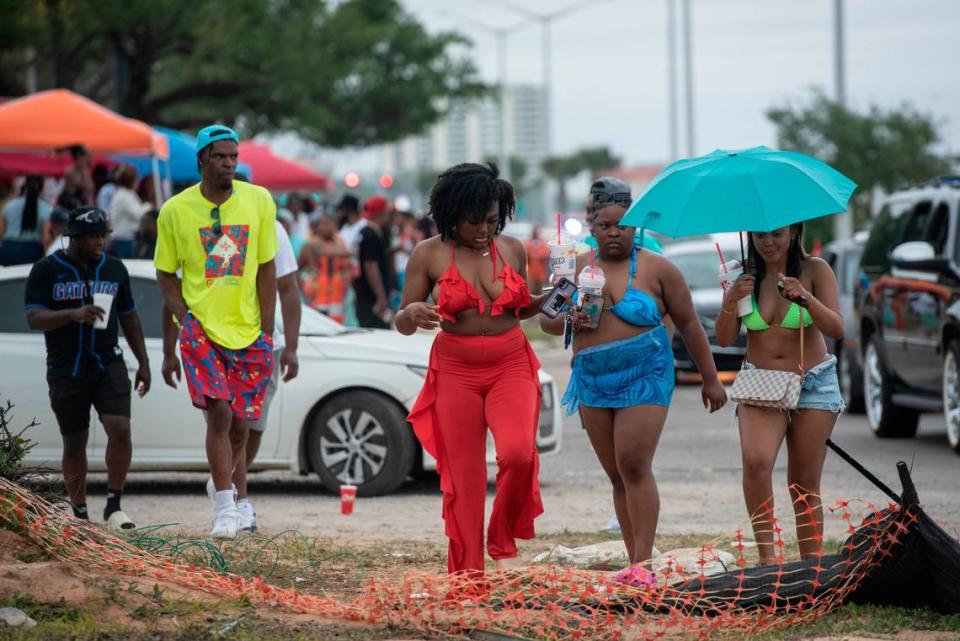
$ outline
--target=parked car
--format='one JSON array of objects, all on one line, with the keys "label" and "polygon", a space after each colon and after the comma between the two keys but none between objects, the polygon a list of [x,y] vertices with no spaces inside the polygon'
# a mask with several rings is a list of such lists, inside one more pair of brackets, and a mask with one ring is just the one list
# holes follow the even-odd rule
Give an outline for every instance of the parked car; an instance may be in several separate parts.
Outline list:
[{"label": "parked car", "polygon": [[953,449],[960,455],[960,386],[958,382],[958,364],[960,360],[960,176],[936,179],[892,194],[886,199],[866,242],[860,264],[864,279],[859,321],[864,375],[864,394],[869,425],[878,437],[909,437],[915,435],[920,411],[944,411],[948,440]]},{"label": "parked car", "polygon": [[827,348],[837,357],[839,382],[842,396],[848,412],[859,414],[864,412],[863,382],[859,354],[860,349],[859,336],[859,327],[857,319],[855,290],[858,279],[860,259],[867,236],[867,232],[859,232],[851,238],[828,243],[821,252],[821,257],[829,263],[837,277],[840,311],[844,321],[844,337],[840,340],[827,340]]},{"label": "parked car", "polygon": [[[746,348],[746,332],[743,328],[733,345],[724,348],[717,343],[714,326],[722,304],[723,292],[719,284],[718,273],[720,263],[716,246],[719,242],[726,261],[739,260],[741,248],[736,234],[722,234],[708,239],[675,242],[664,247],[664,255],[676,265],[687,281],[695,308],[705,329],[718,371],[738,370],[741,366]],[[696,367],[681,336],[676,332],[673,339],[673,350],[677,370],[683,372],[696,371]]]},{"label": "parked car", "polygon": [[[435,469],[435,461],[422,450],[405,418],[420,390],[426,372],[432,336],[420,333],[407,338],[389,330],[350,330],[305,306],[302,311],[299,377],[281,385],[273,401],[261,450],[253,469],[290,469],[301,474],[316,473],[326,488],[335,492],[341,483],[354,482],[364,495],[392,493],[412,472]],[[135,302],[144,330],[154,386],[144,398],[132,398],[133,471],[207,470],[202,414],[191,405],[183,382],[176,391],[162,382],[161,298],[150,261],[124,261],[130,273]],[[45,351],[43,334],[28,330],[23,310],[24,288],[30,265],[0,269],[0,300],[7,301],[0,309],[0,394],[15,404],[16,423],[25,425],[35,416],[40,425],[26,433],[36,444],[25,464],[59,467],[62,442],[49,401],[45,376]],[[542,400],[536,446],[541,453],[557,452],[561,446],[562,432],[558,390],[552,378],[541,369]],[[101,428],[91,428],[88,449],[91,470],[103,470],[105,439]],[[127,367],[134,371],[137,363],[121,337]],[[491,440],[487,463],[496,462]]]}]

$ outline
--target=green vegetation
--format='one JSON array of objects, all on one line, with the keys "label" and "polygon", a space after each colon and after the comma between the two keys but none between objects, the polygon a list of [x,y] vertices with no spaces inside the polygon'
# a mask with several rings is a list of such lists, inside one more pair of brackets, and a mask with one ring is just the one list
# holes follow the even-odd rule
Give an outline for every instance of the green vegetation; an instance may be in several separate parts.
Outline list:
[{"label": "green vegetation", "polygon": [[219,0],[0,0],[0,96],[18,96],[27,92],[27,77],[32,69],[39,89],[62,87],[76,91],[133,118],[179,129],[193,129],[213,121],[235,124],[248,133],[293,129],[309,140],[328,146],[364,145],[395,140],[419,132],[442,116],[450,98],[477,96],[487,90],[479,81],[473,63],[463,54],[470,41],[455,32],[430,33],[396,0],[348,0],[334,3],[321,0],[240,0],[226,4]]},{"label": "green vegetation", "polygon": [[[768,110],[767,116],[777,129],[777,143],[780,148],[798,151],[815,157],[829,164],[859,184],[851,204],[856,229],[862,228],[868,218],[874,187],[890,192],[909,183],[928,179],[948,172],[956,159],[943,156],[936,149],[943,142],[938,123],[929,115],[921,113],[908,105],[885,111],[874,105],[865,113],[858,113],[816,92],[806,104],[782,106]],[[825,243],[832,239],[832,216],[812,221],[808,224],[807,239],[819,238]]]}]

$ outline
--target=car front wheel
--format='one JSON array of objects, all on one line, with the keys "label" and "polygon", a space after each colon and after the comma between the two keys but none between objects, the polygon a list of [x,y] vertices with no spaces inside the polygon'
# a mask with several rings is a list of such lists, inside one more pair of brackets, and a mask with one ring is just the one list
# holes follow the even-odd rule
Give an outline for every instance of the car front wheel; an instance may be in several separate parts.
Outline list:
[{"label": "car front wheel", "polygon": [[413,434],[400,407],[389,399],[375,392],[363,391],[352,391],[337,396],[327,401],[313,419],[307,437],[308,456],[312,467],[328,490],[338,492],[341,484],[357,485],[358,494],[367,496],[391,493],[402,484],[412,469],[417,448]]},{"label": "car front wheel", "polygon": [[861,414],[865,411],[864,396],[864,387],[862,379],[863,375],[853,360],[856,356],[850,351],[844,350],[841,345],[836,348],[838,363],[838,376],[841,394],[848,413]]},{"label": "car front wheel", "polygon": [[898,406],[893,403],[893,382],[883,363],[880,353],[878,336],[873,335],[867,344],[864,359],[864,392],[868,423],[875,435],[881,438],[906,438],[914,436],[917,430],[919,413],[915,410]]},{"label": "car front wheel", "polygon": [[958,374],[958,366],[960,366],[960,341],[954,339],[946,347],[944,354],[942,383],[943,387],[943,402],[948,441],[954,451],[960,456],[960,374]]}]

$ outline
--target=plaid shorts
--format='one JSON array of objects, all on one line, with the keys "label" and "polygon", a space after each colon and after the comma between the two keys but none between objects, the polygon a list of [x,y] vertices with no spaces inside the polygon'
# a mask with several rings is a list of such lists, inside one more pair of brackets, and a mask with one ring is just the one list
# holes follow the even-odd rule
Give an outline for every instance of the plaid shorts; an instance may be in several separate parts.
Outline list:
[{"label": "plaid shorts", "polygon": [[221,399],[230,401],[233,416],[247,420],[257,420],[260,416],[265,394],[274,368],[272,338],[263,334],[248,347],[241,349],[229,349],[215,343],[207,336],[198,320],[189,313],[183,319],[179,335],[180,352],[188,389],[193,406],[206,410],[206,398]]}]

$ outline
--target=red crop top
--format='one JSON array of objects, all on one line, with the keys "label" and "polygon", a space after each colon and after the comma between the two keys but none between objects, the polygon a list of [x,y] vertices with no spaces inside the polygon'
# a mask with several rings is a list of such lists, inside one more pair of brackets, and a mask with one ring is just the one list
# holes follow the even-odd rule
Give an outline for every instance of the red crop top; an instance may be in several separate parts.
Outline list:
[{"label": "red crop top", "polygon": [[[468,309],[476,308],[481,314],[485,313],[486,305],[472,284],[462,277],[456,265],[455,252],[456,244],[452,249],[451,264],[438,281],[439,293],[437,303],[442,318],[455,323],[457,314]],[[498,279],[504,283],[504,290],[491,304],[491,317],[503,314],[505,310],[513,310],[515,315],[519,316],[520,308],[530,303],[531,297],[526,281],[504,260],[503,267],[498,277],[496,272],[498,253],[495,243],[491,239],[490,246],[491,260],[493,264],[494,282]]]}]

